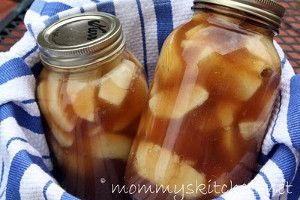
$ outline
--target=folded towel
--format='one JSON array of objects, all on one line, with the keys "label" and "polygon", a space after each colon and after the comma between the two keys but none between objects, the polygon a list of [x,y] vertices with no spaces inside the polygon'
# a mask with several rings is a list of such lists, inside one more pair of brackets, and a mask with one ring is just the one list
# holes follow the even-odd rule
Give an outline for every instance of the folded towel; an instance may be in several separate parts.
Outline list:
[{"label": "folded towel", "polygon": [[[192,0],[113,0],[35,0],[25,17],[25,23],[28,30],[20,41],[11,48],[9,52],[0,53],[0,199],[16,200],[21,199],[35,200],[42,199],[54,200],[59,199],[77,199],[61,188],[51,174],[52,166],[47,145],[42,127],[41,119],[35,96],[36,78],[42,68],[39,58],[39,52],[36,40],[38,33],[45,27],[61,18],[75,13],[104,11],[115,15],[120,19],[127,42],[128,49],[132,51],[143,64],[151,80],[162,44],[167,36],[174,28],[190,19],[193,13],[191,9]],[[300,176],[299,163],[300,141],[300,75],[295,75],[292,68],[278,44],[275,44],[281,58],[283,71],[279,94],[268,131],[263,143],[262,152],[259,160],[262,167],[259,172],[251,182],[244,186],[237,186],[217,199],[235,200],[282,199],[297,200],[300,195]]]}]

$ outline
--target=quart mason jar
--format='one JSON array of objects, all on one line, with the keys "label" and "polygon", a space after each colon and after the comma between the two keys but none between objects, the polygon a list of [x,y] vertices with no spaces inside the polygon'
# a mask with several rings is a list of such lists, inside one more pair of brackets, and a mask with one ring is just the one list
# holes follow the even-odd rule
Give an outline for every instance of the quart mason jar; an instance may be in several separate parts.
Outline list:
[{"label": "quart mason jar", "polygon": [[254,0],[194,0],[194,6],[195,14],[191,20],[175,29],[168,37],[163,46],[152,83],[148,99],[147,109],[143,112],[137,135],[133,144],[126,170],[125,181],[127,187],[132,189],[133,197],[138,200],[147,199],[182,199],[211,199],[220,195],[236,185],[246,184],[253,178],[257,164],[257,159],[276,97],[281,75],[281,63],[273,42],[273,37],[278,31],[284,11],[283,7],[271,0],[258,1]]},{"label": "quart mason jar", "polygon": [[142,110],[146,103],[147,85],[144,69],[134,56],[125,49],[125,41],[119,20],[114,16],[104,13],[92,13],[72,16],[61,20],[47,28],[39,34],[38,41],[41,53],[41,58],[44,68],[40,75],[37,90],[38,101],[46,123],[45,130],[49,145],[54,154],[54,162],[57,167],[57,180],[68,192],[80,198],[92,200],[99,199],[126,199],[126,194],[116,192],[112,194],[112,185],[123,187],[125,167],[133,139],[135,135]]}]

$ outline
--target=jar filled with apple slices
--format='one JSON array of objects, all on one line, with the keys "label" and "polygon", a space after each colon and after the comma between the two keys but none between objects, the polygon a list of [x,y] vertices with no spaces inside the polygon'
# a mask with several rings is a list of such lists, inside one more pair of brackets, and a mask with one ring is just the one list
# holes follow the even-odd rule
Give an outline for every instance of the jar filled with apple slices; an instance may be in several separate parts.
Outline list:
[{"label": "jar filled with apple slices", "polygon": [[143,113],[137,135],[132,147],[126,171],[125,182],[128,187],[143,185],[157,192],[153,193],[142,190],[131,195],[136,199],[212,199],[224,193],[236,185],[246,184],[254,177],[258,156],[277,94],[281,75],[281,63],[277,52],[273,44],[273,37],[277,33],[285,9],[273,0],[260,1],[244,0],[194,0],[194,8],[195,14],[191,20],[175,29],[167,38],[162,48],[150,90],[147,107]]},{"label": "jar filled with apple slices", "polygon": [[39,77],[37,88],[38,101],[45,123],[45,130],[49,145],[54,155],[53,160],[56,167],[57,180],[68,192],[80,198],[93,200],[98,199],[128,199],[124,193],[111,193],[111,184],[123,186],[125,167],[133,139],[135,135],[142,110],[146,102],[146,96],[148,91],[146,78],[144,70],[139,61],[125,48],[125,41],[119,20],[114,16],[104,13],[92,14],[82,14],[65,18],[49,26],[39,34],[38,41],[41,53],[41,59],[44,67]]}]

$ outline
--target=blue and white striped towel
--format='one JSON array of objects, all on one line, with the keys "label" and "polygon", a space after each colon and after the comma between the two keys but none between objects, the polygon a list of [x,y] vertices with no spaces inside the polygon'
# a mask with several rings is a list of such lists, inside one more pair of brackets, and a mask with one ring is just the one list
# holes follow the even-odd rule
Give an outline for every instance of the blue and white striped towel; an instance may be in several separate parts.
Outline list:
[{"label": "blue and white striped towel", "polygon": [[[43,132],[40,114],[35,97],[36,82],[35,78],[41,69],[36,38],[39,32],[46,26],[65,16],[76,13],[104,11],[115,15],[121,20],[127,40],[127,46],[138,58],[144,65],[150,78],[152,77],[160,49],[167,35],[176,27],[190,18],[193,14],[191,10],[192,0],[128,0],[83,0],[79,1],[73,0],[36,0],[26,14],[25,21],[28,31],[20,41],[8,52],[0,53],[0,199],[15,200],[21,199],[36,200],[76,199],[61,188],[51,175],[52,166],[49,156],[49,152]],[[282,61],[283,71],[280,94],[273,114],[272,121],[263,145],[260,163],[262,167],[258,174],[248,185],[236,187],[218,199],[235,200],[279,199],[300,200],[300,176],[299,163],[300,141],[300,75],[295,75],[290,65],[280,47],[276,45]]]}]

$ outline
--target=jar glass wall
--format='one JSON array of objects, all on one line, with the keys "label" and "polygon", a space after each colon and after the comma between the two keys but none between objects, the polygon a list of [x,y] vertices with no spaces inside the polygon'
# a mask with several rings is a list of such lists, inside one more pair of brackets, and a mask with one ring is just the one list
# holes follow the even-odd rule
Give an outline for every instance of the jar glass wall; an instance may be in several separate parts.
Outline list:
[{"label": "jar glass wall", "polygon": [[132,195],[137,199],[166,199],[175,197],[189,199],[212,199],[222,194],[235,185],[246,184],[253,178],[257,164],[257,159],[276,97],[281,73],[281,65],[279,57],[273,43],[274,32],[266,26],[255,21],[248,19],[245,13],[222,7],[217,7],[228,11],[234,15],[220,13],[210,9],[200,9],[190,21],[174,30],[167,38],[162,49],[150,91],[147,108],[142,116],[140,125],[131,152],[126,172],[126,185],[145,185],[158,193],[153,194],[144,190]]},{"label": "jar glass wall", "polygon": [[[97,15],[80,15],[69,18],[51,26],[43,32],[46,32],[56,26],[55,34],[48,39],[44,40],[41,32],[40,40],[41,56],[44,67],[38,79],[37,91],[38,101],[45,123],[45,131],[49,146],[53,155],[55,177],[64,189],[79,198],[92,200],[101,199],[128,199],[125,193],[112,193],[112,185],[123,187],[125,168],[132,142],[136,132],[141,114],[145,104],[148,90],[144,69],[137,59],[125,47],[125,42],[119,27],[110,25],[114,22],[118,22],[115,17],[104,14]],[[65,31],[66,27],[72,27],[73,31],[77,30],[78,35],[74,35],[69,41],[64,39],[71,36]],[[95,43],[85,39],[90,37],[91,29],[100,38],[94,37]],[[81,49],[73,47],[77,44],[82,45]],[[103,28],[103,30],[95,28],[95,26]],[[68,22],[62,26],[59,24]],[[110,27],[116,27],[112,31]],[[109,38],[104,40],[100,37]],[[45,45],[49,40],[50,44]],[[59,46],[56,41],[60,41]],[[67,43],[62,46],[62,42]],[[99,49],[95,49],[97,45]],[[107,15],[109,20],[106,20]]]}]

